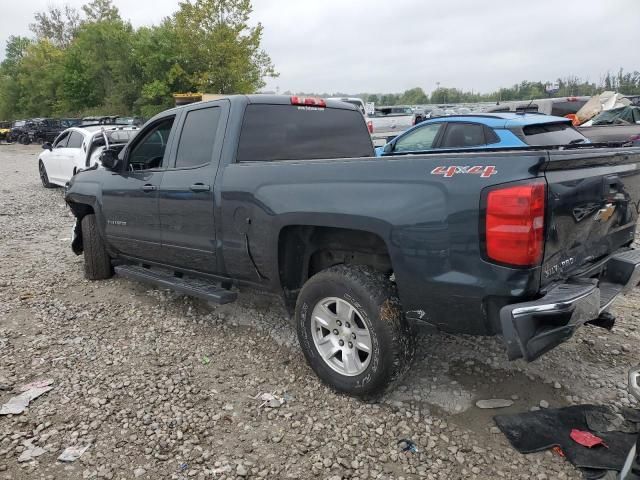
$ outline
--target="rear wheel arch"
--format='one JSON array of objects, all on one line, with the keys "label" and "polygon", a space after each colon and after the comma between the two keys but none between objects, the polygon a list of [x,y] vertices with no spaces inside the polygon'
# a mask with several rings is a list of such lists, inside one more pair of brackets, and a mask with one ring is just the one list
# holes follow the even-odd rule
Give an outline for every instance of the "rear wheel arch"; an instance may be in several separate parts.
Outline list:
[{"label": "rear wheel arch", "polygon": [[307,280],[315,274],[337,265],[363,265],[388,275],[393,273],[390,251],[382,236],[378,233],[366,230],[346,228],[308,225],[290,225],[281,229],[278,238],[278,271],[280,283],[288,310],[293,311],[299,291]]}]

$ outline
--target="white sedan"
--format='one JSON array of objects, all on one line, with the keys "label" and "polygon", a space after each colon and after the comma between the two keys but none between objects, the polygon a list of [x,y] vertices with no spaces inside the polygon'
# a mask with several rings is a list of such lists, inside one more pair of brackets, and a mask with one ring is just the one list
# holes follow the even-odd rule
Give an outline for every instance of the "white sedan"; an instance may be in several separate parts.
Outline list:
[{"label": "white sedan", "polygon": [[52,188],[56,186],[64,186],[79,169],[85,169],[99,162],[99,156],[104,149],[114,145],[121,145],[128,142],[138,131],[138,127],[110,125],[89,125],[69,128],[60,134],[53,143],[45,143],[43,147],[44,151],[38,156],[39,172],[42,183],[45,188]]}]

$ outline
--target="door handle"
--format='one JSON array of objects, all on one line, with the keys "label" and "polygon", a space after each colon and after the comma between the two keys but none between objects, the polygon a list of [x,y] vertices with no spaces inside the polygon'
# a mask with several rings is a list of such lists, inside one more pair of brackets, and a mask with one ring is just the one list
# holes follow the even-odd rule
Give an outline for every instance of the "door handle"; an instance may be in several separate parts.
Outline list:
[{"label": "door handle", "polygon": [[159,188],[157,186],[149,184],[145,184],[145,185],[141,187],[142,191],[145,192],[150,192],[155,191]]},{"label": "door handle", "polygon": [[197,184],[194,184],[189,187],[191,191],[196,192],[205,192],[210,191],[210,187],[211,186],[200,183],[195,183]]}]

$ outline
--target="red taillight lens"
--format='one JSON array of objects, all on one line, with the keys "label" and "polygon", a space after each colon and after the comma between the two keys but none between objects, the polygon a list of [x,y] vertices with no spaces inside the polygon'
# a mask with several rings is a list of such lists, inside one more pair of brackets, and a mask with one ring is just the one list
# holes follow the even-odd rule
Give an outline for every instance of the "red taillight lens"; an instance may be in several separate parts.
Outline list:
[{"label": "red taillight lens", "polygon": [[544,181],[537,181],[533,183],[510,186],[493,190],[488,193],[485,224],[486,244],[486,253],[489,259],[504,264],[520,266],[530,266],[539,265],[542,259],[544,242],[544,221],[546,190],[546,185]]},{"label": "red taillight lens", "polygon": [[307,97],[291,96],[291,105],[308,106],[312,106],[324,108],[326,107],[326,100],[319,98]]},{"label": "red taillight lens", "polygon": [[368,122],[367,120],[367,127],[370,134],[373,134],[373,123],[370,119]]}]

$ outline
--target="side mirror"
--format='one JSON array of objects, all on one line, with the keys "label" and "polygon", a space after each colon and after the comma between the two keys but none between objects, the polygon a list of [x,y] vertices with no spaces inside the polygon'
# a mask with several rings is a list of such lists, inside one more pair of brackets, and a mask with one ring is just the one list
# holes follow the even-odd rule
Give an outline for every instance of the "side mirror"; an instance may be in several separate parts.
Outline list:
[{"label": "side mirror", "polygon": [[42,148],[47,150],[52,151],[53,147],[51,143],[50,142],[46,142],[42,144]]},{"label": "side mirror", "polygon": [[392,142],[385,144],[385,145],[383,149],[383,153],[387,154],[393,152],[395,145],[393,142]]},{"label": "side mirror", "polygon": [[100,155],[99,159],[104,168],[111,170],[115,170],[118,166],[119,163],[118,152],[114,150],[110,149],[105,149]]}]

